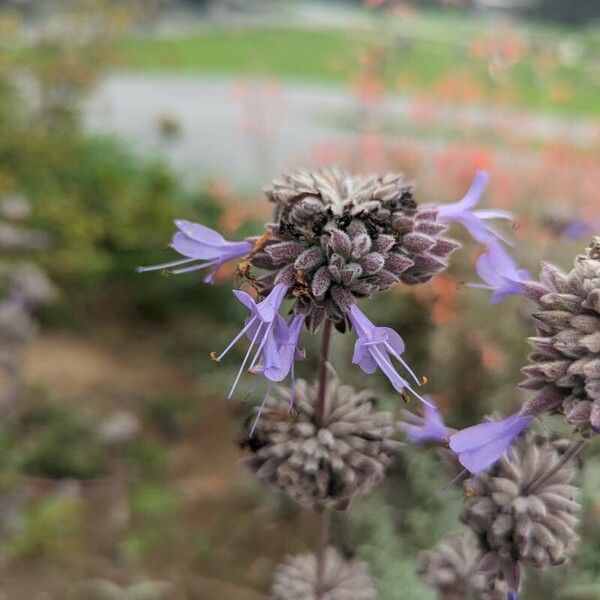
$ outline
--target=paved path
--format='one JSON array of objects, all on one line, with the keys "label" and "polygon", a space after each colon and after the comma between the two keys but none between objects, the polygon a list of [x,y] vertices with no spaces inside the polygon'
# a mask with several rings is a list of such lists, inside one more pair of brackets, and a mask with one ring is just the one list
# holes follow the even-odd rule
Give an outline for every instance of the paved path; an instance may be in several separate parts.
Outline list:
[{"label": "paved path", "polygon": [[[98,89],[86,108],[86,122],[93,131],[117,133],[143,153],[164,155],[188,177],[201,177],[215,175],[225,176],[239,186],[257,186],[257,173],[262,181],[287,167],[304,163],[316,144],[332,141],[350,142],[351,135],[323,123],[319,116],[325,112],[335,114],[350,110],[355,103],[351,97],[336,90],[329,90],[308,86],[274,86],[266,84],[246,84],[229,79],[212,79],[172,76],[147,76],[127,74],[110,76]],[[159,133],[159,122],[168,119],[180,125],[180,135],[168,140]]]},{"label": "paved path", "polygon": [[[286,168],[311,165],[315,163],[314,149],[329,144],[351,147],[357,135],[335,124],[336,119],[352,122],[360,110],[359,101],[349,90],[297,84],[262,83],[224,78],[191,76],[121,73],[109,76],[98,88],[85,108],[86,123],[93,131],[118,134],[141,153],[164,156],[186,177],[196,181],[208,176],[223,176],[237,188],[255,190],[263,183]],[[483,109],[438,106],[434,110],[439,123],[460,123],[472,129],[489,127],[492,120],[518,127],[520,133],[537,140],[566,140],[585,146],[595,143],[598,129],[583,121],[560,120],[542,116],[504,115]],[[400,132],[411,120],[411,101],[404,96],[394,95],[387,97],[378,110],[385,116],[385,123],[398,123]],[[419,135],[415,143],[440,147],[445,141],[434,126],[426,135]],[[161,136],[161,122],[163,130],[176,125],[180,130],[179,136]]]}]

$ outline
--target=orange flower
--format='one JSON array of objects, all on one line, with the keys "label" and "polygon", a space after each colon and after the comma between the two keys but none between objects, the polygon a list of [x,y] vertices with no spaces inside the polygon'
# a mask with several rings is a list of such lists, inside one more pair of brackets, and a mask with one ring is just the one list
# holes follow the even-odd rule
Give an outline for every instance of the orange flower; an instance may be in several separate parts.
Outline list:
[{"label": "orange flower", "polygon": [[360,99],[367,104],[375,104],[381,101],[383,96],[384,86],[382,81],[377,76],[366,74],[361,74],[355,81],[353,87]]},{"label": "orange flower", "polygon": [[500,372],[506,364],[506,355],[500,347],[489,341],[483,340],[480,345],[482,364],[486,371],[494,373]]}]

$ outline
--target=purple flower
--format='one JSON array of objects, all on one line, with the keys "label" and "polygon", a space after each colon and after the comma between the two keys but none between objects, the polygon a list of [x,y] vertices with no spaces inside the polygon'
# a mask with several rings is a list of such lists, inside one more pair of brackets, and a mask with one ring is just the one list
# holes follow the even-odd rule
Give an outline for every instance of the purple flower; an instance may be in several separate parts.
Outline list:
[{"label": "purple flower", "polygon": [[294,364],[295,360],[301,360],[305,357],[305,353],[298,348],[298,343],[305,319],[305,315],[294,315],[284,329],[280,327],[278,336],[272,336],[267,342],[267,346],[272,345],[265,354],[266,361],[260,372],[269,380],[275,382],[281,382],[291,373],[294,380]]},{"label": "purple flower", "polygon": [[512,258],[504,250],[497,241],[492,241],[486,251],[476,260],[476,269],[484,284],[473,283],[466,285],[470,287],[493,290],[494,292],[491,298],[491,304],[498,304],[511,295],[520,295],[524,293],[523,282],[531,280],[530,274],[525,269],[518,269]]},{"label": "purple flower", "polygon": [[459,462],[470,472],[476,474],[496,462],[504,453],[513,440],[529,426],[534,418],[516,413],[503,420],[499,421],[490,421],[466,428],[450,436],[449,446],[458,456]]},{"label": "purple flower", "polygon": [[184,220],[176,220],[175,224],[178,230],[174,235],[170,245],[173,249],[186,258],[148,267],[139,267],[137,272],[142,272],[182,267],[169,271],[173,274],[180,274],[209,268],[209,272],[204,281],[208,283],[212,283],[217,270],[226,262],[249,253],[252,249],[252,244],[246,241],[238,242],[227,241],[217,232],[203,225]]},{"label": "purple flower", "polygon": [[400,423],[400,428],[406,435],[409,441],[414,444],[447,441],[450,432],[445,425],[438,409],[430,396],[423,397],[431,403],[424,405],[422,417],[406,411],[402,411],[406,421]]},{"label": "purple flower", "polygon": [[409,384],[398,372],[392,362],[391,357],[397,359],[419,386],[419,380],[401,356],[405,349],[405,345],[399,334],[389,327],[376,327],[356,305],[352,305],[348,314],[357,336],[353,357],[353,364],[357,364],[366,374],[372,374],[379,368],[386,376],[396,390],[402,393],[407,389],[423,402],[433,407],[431,403],[422,397],[411,388]]},{"label": "purple flower", "polygon": [[594,232],[600,230],[600,220],[587,221],[579,219],[574,219],[565,225],[560,234],[564,239],[571,241],[575,241],[583,239],[594,234]]},{"label": "purple flower", "polygon": [[501,234],[485,223],[486,220],[497,218],[510,219],[514,217],[511,212],[499,209],[486,209],[472,210],[479,201],[487,185],[489,175],[483,171],[478,171],[471,186],[463,198],[458,202],[437,206],[438,218],[442,221],[460,223],[477,242],[488,243],[493,240],[500,239],[509,243]]},{"label": "purple flower", "polygon": [[289,287],[282,284],[277,284],[265,299],[258,303],[246,292],[239,290],[233,290],[236,298],[251,311],[251,316],[246,319],[245,325],[220,355],[211,354],[212,359],[219,362],[239,340],[246,334],[250,340],[250,345],[227,398],[231,398],[251,355],[253,349],[258,344],[257,349],[248,367],[248,371],[254,371],[261,358],[264,365],[278,365],[280,360],[279,353],[280,345],[289,337],[288,328],[284,320],[279,314],[279,310]]}]

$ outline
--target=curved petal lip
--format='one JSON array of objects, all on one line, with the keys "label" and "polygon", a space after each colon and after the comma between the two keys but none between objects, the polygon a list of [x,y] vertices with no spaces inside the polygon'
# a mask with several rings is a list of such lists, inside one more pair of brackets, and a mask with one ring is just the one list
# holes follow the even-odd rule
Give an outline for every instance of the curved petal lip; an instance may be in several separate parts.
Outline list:
[{"label": "curved petal lip", "polygon": [[179,219],[174,221],[176,227],[185,235],[196,241],[209,245],[219,245],[226,241],[224,237],[216,231],[204,225],[190,221],[181,219]]}]

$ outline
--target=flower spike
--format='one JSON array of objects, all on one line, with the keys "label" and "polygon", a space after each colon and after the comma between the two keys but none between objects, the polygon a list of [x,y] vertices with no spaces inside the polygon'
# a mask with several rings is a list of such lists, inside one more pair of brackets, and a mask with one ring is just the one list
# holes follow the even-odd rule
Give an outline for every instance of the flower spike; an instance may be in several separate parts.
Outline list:
[{"label": "flower spike", "polygon": [[510,243],[503,235],[485,223],[486,220],[497,218],[512,220],[515,216],[511,212],[499,209],[487,209],[471,210],[476,206],[487,186],[489,177],[486,171],[478,171],[468,191],[460,201],[443,205],[437,207],[439,221],[445,222],[456,222],[462,225],[476,241],[486,244],[497,239]]},{"label": "flower spike", "polygon": [[161,264],[145,267],[138,267],[138,272],[143,272],[167,269],[169,273],[176,274],[186,273],[206,269],[210,269],[204,280],[207,283],[212,283],[217,271],[224,263],[250,253],[252,249],[252,244],[246,241],[236,242],[227,241],[217,232],[203,225],[184,220],[176,220],[175,224],[178,230],[173,236],[170,246],[185,258]]}]

